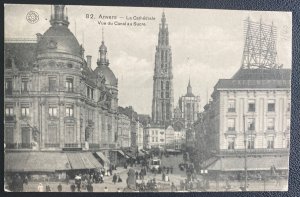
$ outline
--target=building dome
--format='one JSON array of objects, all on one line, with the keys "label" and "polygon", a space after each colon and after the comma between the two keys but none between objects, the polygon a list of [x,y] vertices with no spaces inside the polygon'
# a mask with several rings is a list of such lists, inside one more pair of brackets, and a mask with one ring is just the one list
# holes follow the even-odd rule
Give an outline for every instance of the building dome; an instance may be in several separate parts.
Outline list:
[{"label": "building dome", "polygon": [[56,26],[51,26],[44,34],[40,39],[38,42],[38,53],[53,53],[51,52],[65,53],[81,57],[81,48],[76,38],[73,34],[68,28],[67,26],[61,25],[54,25]]},{"label": "building dome", "polygon": [[105,79],[105,84],[113,86],[117,86],[118,81],[111,69],[107,66],[105,65],[100,65],[102,66],[98,66],[94,71],[95,74],[99,72],[99,71],[102,72],[103,75]]}]

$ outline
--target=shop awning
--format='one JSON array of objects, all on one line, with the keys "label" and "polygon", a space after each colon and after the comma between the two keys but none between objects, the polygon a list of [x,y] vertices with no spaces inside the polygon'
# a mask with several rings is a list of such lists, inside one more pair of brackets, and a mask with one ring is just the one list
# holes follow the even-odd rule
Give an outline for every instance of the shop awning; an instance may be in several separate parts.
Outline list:
[{"label": "shop awning", "polygon": [[[288,165],[289,160],[288,156],[274,157],[269,156],[265,157],[247,157],[247,170],[251,171],[260,170],[270,170],[272,165],[274,165],[276,169],[281,170],[288,170],[289,164]],[[209,166],[206,168],[210,171],[241,171],[245,170],[245,158],[243,157],[229,157],[225,158],[220,158],[218,159]]]},{"label": "shop awning", "polygon": [[102,166],[92,154],[91,152],[79,152],[75,153],[67,153],[67,156],[70,163],[72,169],[90,169],[101,168]]},{"label": "shop awning", "polygon": [[110,164],[110,160],[101,152],[96,152],[96,153],[104,163],[109,164]]},{"label": "shop awning", "polygon": [[17,152],[13,153],[5,153],[4,158],[4,166],[5,172],[23,172],[29,156],[29,152]]},{"label": "shop awning", "polygon": [[135,155],[131,154],[133,153],[126,152],[125,155],[129,157],[129,158],[136,159]]},{"label": "shop awning", "polygon": [[140,149],[138,152],[138,156],[143,156],[141,157],[145,156],[145,152],[144,154]]},{"label": "shop awning", "polygon": [[66,170],[70,170],[71,168],[66,154],[65,153],[55,152],[11,152],[9,153],[5,153],[5,171],[18,172],[50,172]]}]

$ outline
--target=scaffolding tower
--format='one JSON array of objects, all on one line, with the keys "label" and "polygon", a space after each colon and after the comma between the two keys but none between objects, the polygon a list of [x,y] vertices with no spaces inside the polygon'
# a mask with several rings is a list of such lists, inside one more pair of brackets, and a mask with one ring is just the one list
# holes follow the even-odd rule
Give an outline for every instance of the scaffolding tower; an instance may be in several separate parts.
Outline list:
[{"label": "scaffolding tower", "polygon": [[249,16],[244,22],[244,27],[245,43],[243,52],[242,65],[241,69],[266,69],[279,68],[276,62],[277,53],[276,49],[276,45],[277,31],[276,27],[272,25],[263,24],[261,18],[259,22],[255,22],[251,21]]}]

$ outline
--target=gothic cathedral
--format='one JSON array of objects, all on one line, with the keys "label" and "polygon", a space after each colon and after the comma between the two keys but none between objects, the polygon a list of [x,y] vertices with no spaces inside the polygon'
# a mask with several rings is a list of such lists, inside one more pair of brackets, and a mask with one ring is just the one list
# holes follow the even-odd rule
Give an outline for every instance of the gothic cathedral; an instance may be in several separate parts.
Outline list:
[{"label": "gothic cathedral", "polygon": [[163,11],[160,27],[159,26],[158,44],[156,48],[155,61],[154,77],[153,78],[154,81],[153,86],[152,114],[152,121],[155,125],[162,126],[168,126],[172,120],[173,104],[174,100],[173,91],[173,85],[172,62],[172,57],[171,48],[169,44],[169,36],[168,27],[166,23],[166,17]]}]

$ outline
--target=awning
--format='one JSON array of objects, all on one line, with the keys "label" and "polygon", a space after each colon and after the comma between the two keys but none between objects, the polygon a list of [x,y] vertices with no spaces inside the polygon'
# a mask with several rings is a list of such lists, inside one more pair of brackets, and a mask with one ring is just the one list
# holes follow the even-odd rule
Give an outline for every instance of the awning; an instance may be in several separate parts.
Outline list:
[{"label": "awning", "polygon": [[111,151],[117,152],[121,155],[127,159],[130,158],[121,150],[113,150]]},{"label": "awning", "polygon": [[75,153],[67,153],[68,159],[71,165],[71,168],[74,169],[90,169],[101,168],[102,166],[96,159],[92,154],[91,152],[79,152]]},{"label": "awning", "polygon": [[131,153],[126,152],[125,155],[129,157],[129,158],[136,159],[135,155],[134,155]]},{"label": "awning", "polygon": [[29,156],[29,152],[22,152],[7,153],[7,151],[4,155],[4,166],[5,172],[20,172],[24,171],[24,168],[27,162],[27,160]]},{"label": "awning", "polygon": [[101,152],[96,152],[96,153],[104,163],[109,164],[110,164],[110,160]]},{"label": "awning", "polygon": [[5,153],[5,171],[18,172],[50,172],[66,170],[70,170],[71,168],[66,154],[65,153],[55,152],[11,152],[9,153]]},{"label": "awning", "polygon": [[[274,157],[268,156],[266,157],[247,157],[247,170],[251,171],[260,170],[270,170],[272,165],[274,165],[276,169],[281,170],[288,170],[289,166],[289,160],[288,156]],[[228,157],[226,158],[220,158],[218,159],[209,166],[208,165],[207,170],[214,171],[241,171],[245,170],[245,158],[243,157]]]},{"label": "awning", "polygon": [[143,156],[141,157],[145,156],[145,152],[144,154],[140,149],[138,152],[138,156]]}]

